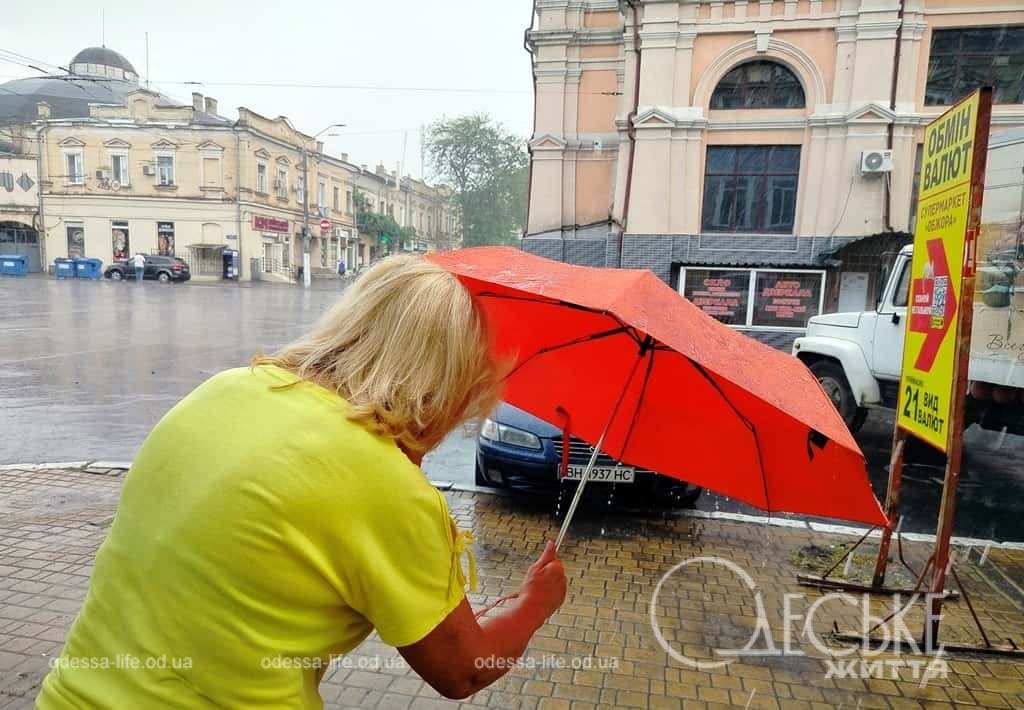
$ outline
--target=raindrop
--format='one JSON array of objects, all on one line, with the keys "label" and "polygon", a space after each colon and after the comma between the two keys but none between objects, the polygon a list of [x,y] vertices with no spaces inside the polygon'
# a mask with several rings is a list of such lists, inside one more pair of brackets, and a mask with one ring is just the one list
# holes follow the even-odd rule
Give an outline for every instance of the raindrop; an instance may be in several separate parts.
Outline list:
[{"label": "raindrop", "polygon": [[566,478],[561,478],[559,486],[559,492],[556,501],[555,520],[561,520],[563,501],[567,490],[566,483]]}]

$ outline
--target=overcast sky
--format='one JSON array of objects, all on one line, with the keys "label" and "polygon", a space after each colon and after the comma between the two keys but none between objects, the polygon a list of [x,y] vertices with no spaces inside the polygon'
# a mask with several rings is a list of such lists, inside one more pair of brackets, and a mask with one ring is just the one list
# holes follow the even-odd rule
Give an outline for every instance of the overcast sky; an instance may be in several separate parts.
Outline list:
[{"label": "overcast sky", "polygon": [[[110,1],[104,2],[5,0],[0,25],[0,47],[52,65],[66,65],[78,50],[104,42],[102,17],[105,12],[105,45],[125,55],[144,78],[146,71],[145,32],[149,33],[152,88],[188,103],[192,90],[218,98],[220,113],[234,119],[239,105],[269,116],[286,115],[298,129],[311,134],[336,121],[348,126],[325,140],[332,154],[349,153],[351,161],[372,166],[382,160],[392,171],[403,158],[403,137],[408,132],[405,160],[406,173],[420,174],[419,127],[440,117],[485,111],[525,138],[531,129],[532,95],[529,58],[522,46],[522,34],[530,19],[532,0],[391,0],[273,1],[178,0],[162,3]],[[0,61],[0,81],[39,74],[22,66]],[[254,84],[377,86],[386,90],[241,85]],[[413,91],[414,87],[445,91]],[[200,87],[181,82],[204,82]]]}]

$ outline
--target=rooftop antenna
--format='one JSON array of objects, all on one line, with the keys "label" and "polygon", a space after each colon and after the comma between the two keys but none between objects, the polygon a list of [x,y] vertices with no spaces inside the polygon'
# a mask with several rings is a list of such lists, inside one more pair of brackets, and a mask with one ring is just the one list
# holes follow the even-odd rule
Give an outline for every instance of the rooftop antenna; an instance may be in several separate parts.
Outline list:
[{"label": "rooftop antenna", "polygon": [[146,72],[146,81],[145,85],[148,90],[150,87],[150,62],[149,39],[148,30],[145,34],[145,50]]},{"label": "rooftop antenna", "polygon": [[408,131],[404,131],[403,141],[402,158],[399,169],[399,179],[403,178],[405,174],[406,154],[408,143]]},{"label": "rooftop antenna", "polygon": [[101,10],[101,44],[105,49],[105,8]]}]

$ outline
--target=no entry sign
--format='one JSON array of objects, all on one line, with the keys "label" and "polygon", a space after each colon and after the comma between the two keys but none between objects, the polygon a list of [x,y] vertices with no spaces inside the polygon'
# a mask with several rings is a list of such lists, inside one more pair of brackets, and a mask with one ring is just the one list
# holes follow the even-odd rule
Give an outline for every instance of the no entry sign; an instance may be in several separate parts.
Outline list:
[{"label": "no entry sign", "polygon": [[905,342],[897,419],[898,426],[945,452],[948,448],[953,424],[954,403],[962,393],[955,391],[957,345],[961,338],[969,338],[969,332],[962,332],[964,305],[963,279],[974,272],[974,235],[977,225],[971,223],[973,198],[980,198],[983,187],[974,169],[979,142],[984,152],[985,136],[979,141],[979,129],[987,135],[988,125],[979,125],[980,92],[976,92],[954,106],[927,127],[924,140]]},{"label": "no entry sign", "polygon": [[330,233],[331,229],[331,220],[324,218],[319,223],[322,236],[326,236]]}]

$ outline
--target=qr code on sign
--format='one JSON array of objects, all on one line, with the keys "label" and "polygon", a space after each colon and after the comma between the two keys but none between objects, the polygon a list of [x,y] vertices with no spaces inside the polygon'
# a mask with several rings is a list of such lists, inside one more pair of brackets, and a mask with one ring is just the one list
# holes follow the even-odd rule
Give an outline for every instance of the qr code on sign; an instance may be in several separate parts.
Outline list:
[{"label": "qr code on sign", "polygon": [[946,302],[949,285],[949,276],[936,276],[934,279],[934,290],[932,304],[932,317],[944,317],[946,309]]}]

